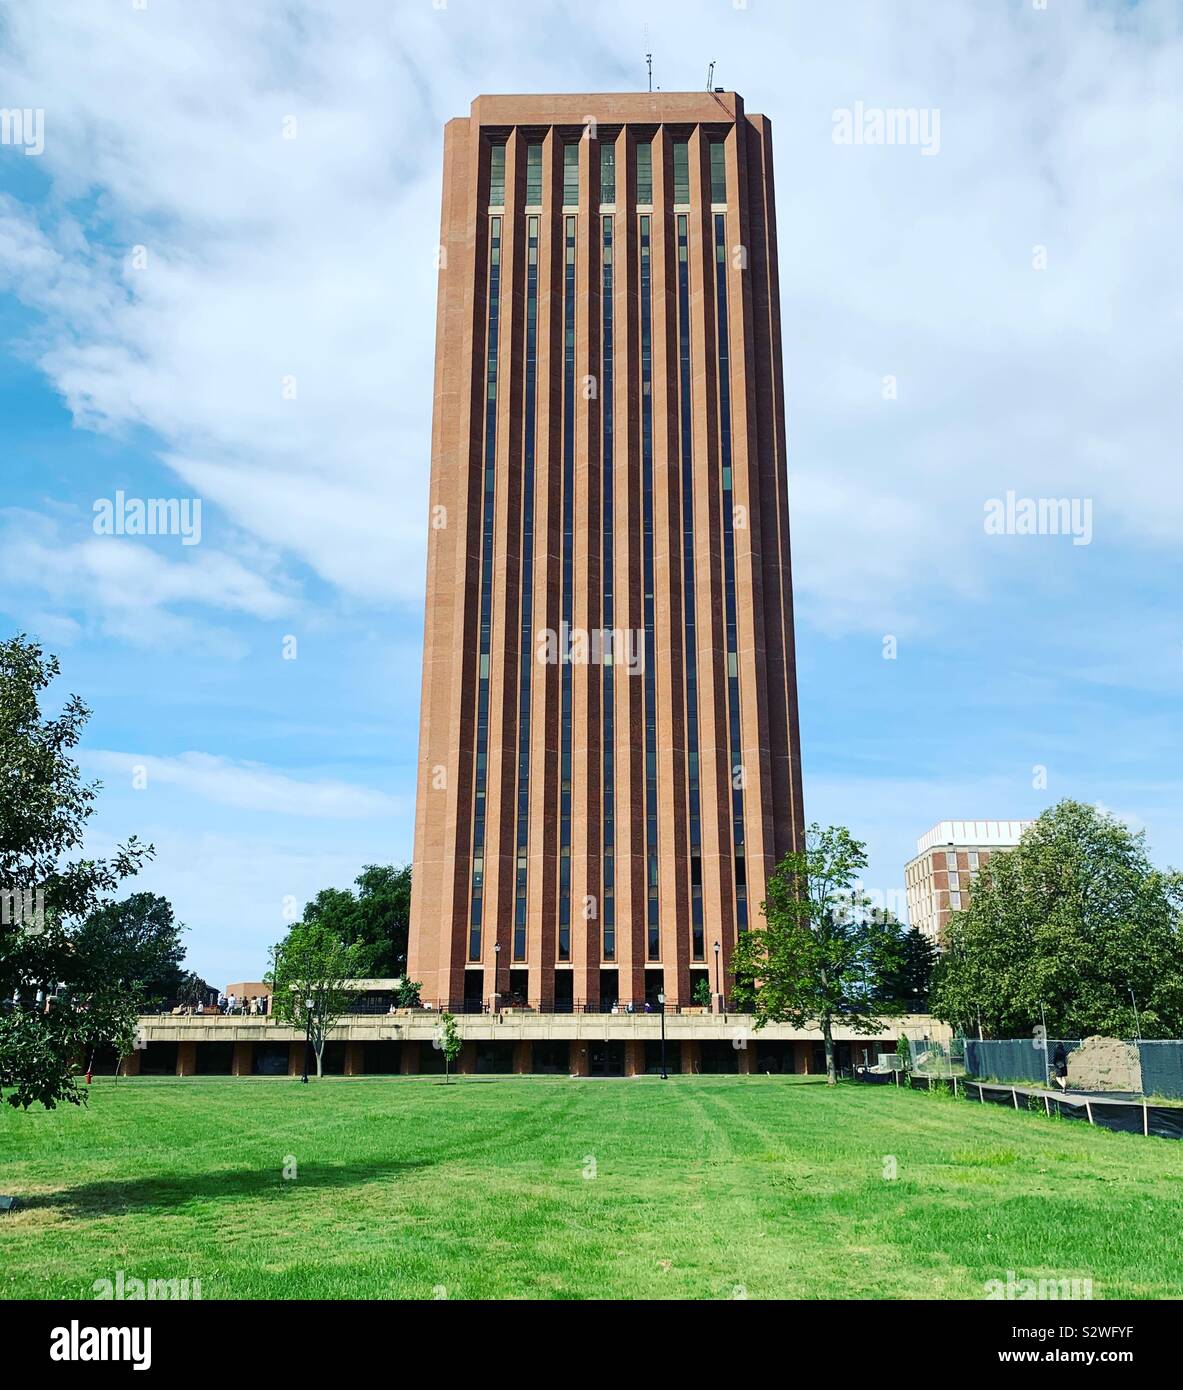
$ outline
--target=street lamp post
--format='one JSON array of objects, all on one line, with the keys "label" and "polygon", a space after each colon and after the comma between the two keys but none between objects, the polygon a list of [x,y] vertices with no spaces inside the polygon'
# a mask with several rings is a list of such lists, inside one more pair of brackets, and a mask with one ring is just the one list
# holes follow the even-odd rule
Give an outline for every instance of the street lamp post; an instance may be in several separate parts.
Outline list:
[{"label": "street lamp post", "polygon": [[716,995],[718,1003],[718,1012],[723,1012],[723,1002],[721,986],[721,946],[720,942],[716,941],[713,947],[715,959],[716,971]]},{"label": "street lamp post", "polygon": [[302,1084],[308,1084],[309,1058],[311,1047],[311,1020],[314,1001],[310,998],[305,1000],[306,1020],[306,1044],[304,1058],[304,1066],[302,1078]]},{"label": "street lamp post", "polygon": [[499,965],[501,949],[501,944],[499,941],[494,943],[494,974],[493,1011],[499,1014],[499,1003],[500,999],[499,986]]},{"label": "street lamp post", "polygon": [[665,994],[663,990],[657,995],[660,1008],[661,1030],[661,1079],[668,1079],[666,1060],[665,1010]]}]

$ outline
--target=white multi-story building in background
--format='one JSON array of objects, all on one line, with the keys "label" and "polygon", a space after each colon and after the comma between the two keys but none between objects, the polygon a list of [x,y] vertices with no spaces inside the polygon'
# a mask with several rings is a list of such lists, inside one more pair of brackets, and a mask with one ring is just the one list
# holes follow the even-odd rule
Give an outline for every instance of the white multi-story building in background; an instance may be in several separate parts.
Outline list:
[{"label": "white multi-story building in background", "polygon": [[905,867],[905,878],[910,925],[918,927],[939,944],[950,914],[968,907],[971,881],[978,870],[994,852],[1015,847],[1024,831],[1035,822],[1028,820],[946,820],[938,823],[917,840],[917,855]]}]

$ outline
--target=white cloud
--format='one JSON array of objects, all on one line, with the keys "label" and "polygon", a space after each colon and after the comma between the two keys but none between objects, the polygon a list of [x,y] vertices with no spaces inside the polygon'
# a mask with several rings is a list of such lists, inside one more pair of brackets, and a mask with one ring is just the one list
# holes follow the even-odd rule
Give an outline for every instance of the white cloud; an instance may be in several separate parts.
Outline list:
[{"label": "white cloud", "polygon": [[[871,626],[869,600],[898,626],[920,619],[932,587],[970,597],[1012,564],[979,535],[982,499],[1011,487],[1030,495],[1093,495],[1100,538],[1175,545],[1183,534],[1183,482],[1174,460],[1181,419],[1177,194],[1166,172],[1183,110],[1183,57],[1177,12],[1163,0],[1115,14],[1079,3],[973,14],[957,6],[859,4],[809,7],[610,3],[598,7],[333,4],[80,4],[14,8],[0,78],[11,100],[46,108],[45,168],[55,191],[39,214],[10,199],[0,211],[0,257],[15,291],[46,316],[38,357],[82,424],[113,431],[145,425],[160,438],[167,463],[246,531],[304,561],[351,596],[418,601],[422,583],[442,123],[483,90],[639,89],[647,21],[662,87],[698,88],[708,47],[721,80],[774,119],[795,536],[803,617],[830,628]],[[942,151],[834,146],[831,113],[854,102],[940,107]],[[97,192],[96,216],[63,211]],[[896,375],[900,400],[883,402],[880,381]],[[1031,269],[1034,244],[1048,246],[1048,270]],[[1044,549],[1037,566],[1052,571],[1068,562]],[[147,268],[131,268],[132,246],[147,247]],[[282,399],[283,378],[296,378],[296,400]]]},{"label": "white cloud", "polygon": [[405,811],[404,800],[378,791],[337,780],[311,780],[295,778],[254,762],[240,762],[198,751],[163,757],[107,750],[84,750],[79,759],[87,771],[120,776],[128,786],[139,773],[147,794],[159,786],[174,789],[189,797],[248,811],[335,820],[367,818]]},{"label": "white cloud", "polygon": [[[175,611],[176,607],[209,609],[267,620],[280,617],[292,610],[292,600],[258,572],[266,562],[255,557],[253,569],[233,556],[204,546],[189,548],[176,541],[176,559],[169,559],[164,549],[120,536],[89,535],[85,540],[72,538],[91,532],[91,517],[69,529],[64,523],[20,508],[0,509],[0,578],[8,594],[28,593],[93,620],[104,633],[141,646],[187,642],[214,645],[228,654],[240,651],[240,642],[209,622]],[[50,641],[79,627],[73,619],[60,611],[38,630]]]}]

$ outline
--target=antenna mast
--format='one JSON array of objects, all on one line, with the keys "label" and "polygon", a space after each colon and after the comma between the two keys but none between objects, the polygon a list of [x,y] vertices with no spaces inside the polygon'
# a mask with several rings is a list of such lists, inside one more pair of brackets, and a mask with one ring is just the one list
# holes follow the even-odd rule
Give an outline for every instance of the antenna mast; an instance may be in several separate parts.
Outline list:
[{"label": "antenna mast", "polygon": [[706,86],[706,91],[709,92],[712,90],[713,82],[713,77],[716,64],[716,60],[712,60],[709,65]]}]

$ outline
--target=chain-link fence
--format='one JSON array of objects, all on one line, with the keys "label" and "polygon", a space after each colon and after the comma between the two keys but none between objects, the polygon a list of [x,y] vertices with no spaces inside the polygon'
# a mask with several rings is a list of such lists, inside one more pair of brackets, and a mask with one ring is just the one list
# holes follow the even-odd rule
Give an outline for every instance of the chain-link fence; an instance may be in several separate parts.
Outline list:
[{"label": "chain-link fence", "polygon": [[909,1038],[908,1042],[909,1070],[914,1076],[923,1077],[948,1078],[966,1074],[965,1039],[955,1038],[949,1041],[938,1041]]},{"label": "chain-link fence", "polygon": [[[1063,1047],[1065,1058],[1082,1045],[1080,1039],[1049,1039],[1045,1041],[1029,1039],[963,1040],[964,1071],[971,1077],[997,1081],[1030,1082],[1048,1084],[1050,1071],[1059,1047]],[[1141,1066],[1142,1094],[1183,1100],[1183,1041],[1177,1040],[1136,1041]],[[935,1047],[940,1045],[912,1043],[913,1056],[917,1047]],[[921,1069],[914,1064],[913,1070],[921,1074]]]}]

